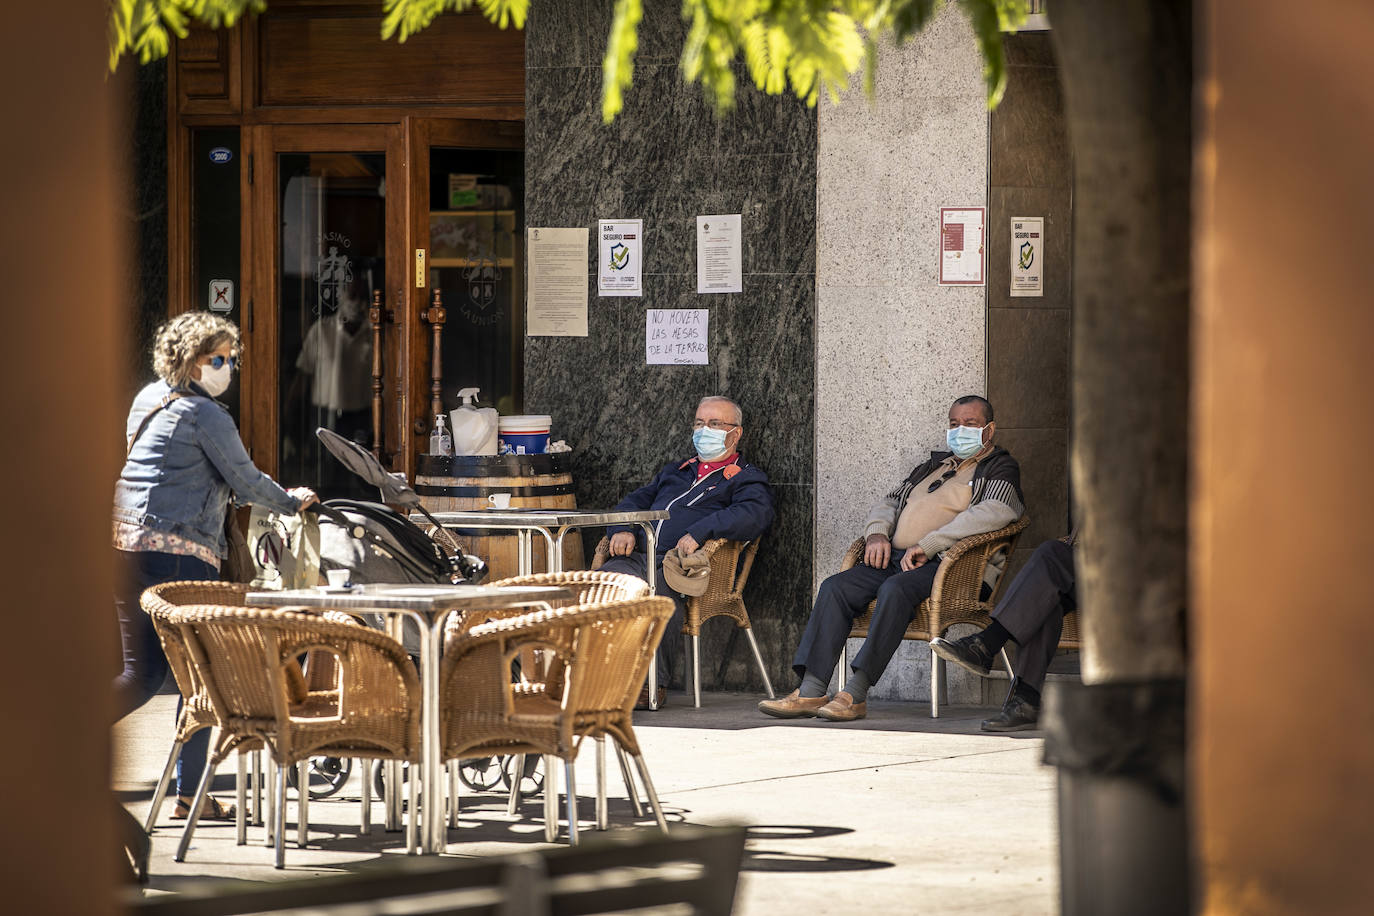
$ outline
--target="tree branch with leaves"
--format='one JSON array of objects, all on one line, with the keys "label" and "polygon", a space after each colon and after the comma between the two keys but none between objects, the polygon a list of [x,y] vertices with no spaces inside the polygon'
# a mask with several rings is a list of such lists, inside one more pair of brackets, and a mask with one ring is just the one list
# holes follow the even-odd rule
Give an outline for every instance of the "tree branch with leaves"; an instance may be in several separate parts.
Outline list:
[{"label": "tree branch with leaves", "polygon": [[[823,91],[836,103],[862,67],[864,91],[873,96],[879,40],[888,36],[898,45],[916,34],[938,14],[947,0],[682,0],[682,17],[688,28],[679,64],[685,81],[697,84],[719,113],[732,108],[736,87],[735,62],[741,58],[756,88],[772,96],[790,92],[813,107]],[[185,38],[191,25],[229,29],[245,15],[263,12],[267,0],[109,0],[109,65],[112,72],[126,54],[144,63],[167,56],[172,36]],[[382,0],[381,39],[402,42],[426,28],[441,14],[477,9],[498,28],[523,28],[532,0]],[[1001,34],[1025,22],[1027,0],[958,0],[957,5],[969,19],[984,62],[983,72],[990,109],[1000,101],[1007,79]],[[616,0],[603,63],[602,116],[607,125],[624,109],[624,93],[631,88],[644,0]]]}]

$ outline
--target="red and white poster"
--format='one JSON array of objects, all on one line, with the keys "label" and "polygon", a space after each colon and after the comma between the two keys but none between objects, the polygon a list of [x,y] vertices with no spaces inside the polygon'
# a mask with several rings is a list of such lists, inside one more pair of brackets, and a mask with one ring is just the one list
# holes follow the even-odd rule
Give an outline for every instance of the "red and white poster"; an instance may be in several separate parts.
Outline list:
[{"label": "red and white poster", "polygon": [[980,286],[984,284],[985,244],[985,207],[941,207],[940,212],[939,285],[960,286]]}]

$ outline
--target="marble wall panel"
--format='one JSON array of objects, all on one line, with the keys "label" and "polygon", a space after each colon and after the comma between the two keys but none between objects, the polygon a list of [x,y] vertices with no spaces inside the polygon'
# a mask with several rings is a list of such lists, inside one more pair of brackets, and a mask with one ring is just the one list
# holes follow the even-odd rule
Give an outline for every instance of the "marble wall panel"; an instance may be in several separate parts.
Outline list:
[{"label": "marble wall panel", "polygon": [[1069,417],[1069,334],[1070,312],[1066,309],[995,309],[988,310],[988,390],[995,393],[994,406],[999,428],[1050,428],[1067,429]]},{"label": "marble wall panel", "polygon": [[1018,547],[1032,549],[1045,540],[1068,533],[1069,499],[1067,457],[1067,432],[1062,429],[1044,429],[998,429],[998,442],[1012,453],[1020,465],[1022,489],[1031,524],[1022,534]]},{"label": "marble wall panel", "polygon": [[[1006,153],[992,157],[991,182],[992,186],[1043,187],[1069,188],[1072,183],[1072,162],[1057,68],[1039,66],[1030,67],[1009,67],[1008,87],[1001,106],[991,116],[992,148]],[[1019,36],[1010,36],[1007,44],[1016,44]]]},{"label": "marble wall panel", "polygon": [[[1021,309],[1054,308],[1067,309],[1071,307],[1072,269],[1072,193],[1070,188],[995,187],[990,188],[988,233],[989,269],[988,303],[990,308],[1012,308]],[[1043,295],[1036,297],[1014,297],[1010,296],[1011,217],[1036,217],[1044,218],[1044,234],[1039,255],[1042,265]]]},{"label": "marble wall panel", "polygon": [[[593,233],[600,218],[641,218],[645,226],[644,295],[637,298],[599,298],[591,275],[588,338],[529,338],[526,342],[526,410],[551,413],[558,433],[574,445],[573,466],[580,505],[610,505],[649,479],[664,463],[690,455],[690,418],[701,395],[720,393],[740,399],[746,412],[745,456],[769,473],[777,500],[778,519],[763,542],[745,595],[774,683],[791,683],[787,663],[810,602],[814,505],[815,217],[816,112],[791,97],[766,97],[741,80],[735,110],[718,116],[676,69],[683,33],[676,6],[658,5],[645,9],[633,84],[617,122],[607,127],[600,120],[601,55],[608,28],[609,6],[590,0],[573,0],[532,10],[527,35],[526,207],[529,226],[586,226]],[[699,296],[695,291],[695,216],[739,212],[744,219],[743,294]],[[645,366],[644,313],[647,308],[708,308],[711,313],[709,366]],[[746,644],[719,622],[707,626],[702,645],[703,681],[710,686],[723,668],[726,688],[762,690]]]},{"label": "marble wall panel", "polygon": [[[1009,62],[1009,88],[1002,105],[990,115],[990,188],[989,395],[998,409],[999,440],[1019,459],[1031,527],[1024,532],[1008,572],[1014,576],[1037,543],[1067,533],[1069,505],[1068,434],[1072,410],[1069,388],[1072,311],[1072,165],[1053,50],[1046,33],[1007,35],[1004,42]],[[1009,297],[1010,218],[1014,216],[1045,216],[1043,297]]]}]

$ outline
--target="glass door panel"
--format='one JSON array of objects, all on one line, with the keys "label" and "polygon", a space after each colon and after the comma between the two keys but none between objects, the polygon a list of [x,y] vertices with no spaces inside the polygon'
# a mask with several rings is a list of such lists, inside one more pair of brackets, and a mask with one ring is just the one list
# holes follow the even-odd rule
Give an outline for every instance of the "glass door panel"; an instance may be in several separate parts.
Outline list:
[{"label": "glass door panel", "polygon": [[523,225],[523,151],[432,146],[429,151],[428,230],[430,287],[440,289],[447,316],[442,340],[443,402],[447,410],[458,405],[457,392],[465,387],[480,387],[483,404],[496,406],[501,414],[517,414],[523,411]]},{"label": "glass door panel", "polygon": [[375,499],[377,494],[322,448],[314,434],[317,427],[329,428],[371,450],[373,444],[372,381],[374,336],[368,313],[374,290],[385,290],[387,208],[386,203],[386,155],[382,152],[283,152],[276,157],[279,234],[277,290],[278,430],[277,448],[279,479],[304,482],[316,488],[322,498],[343,497]]}]

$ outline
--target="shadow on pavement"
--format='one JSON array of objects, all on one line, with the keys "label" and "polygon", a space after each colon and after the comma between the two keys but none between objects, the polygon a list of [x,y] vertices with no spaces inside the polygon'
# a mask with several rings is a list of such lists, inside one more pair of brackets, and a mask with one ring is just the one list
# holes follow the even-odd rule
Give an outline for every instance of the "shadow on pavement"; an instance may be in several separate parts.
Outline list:
[{"label": "shadow on pavement", "polygon": [[814,839],[846,835],[854,832],[852,828],[833,826],[803,825],[756,825],[747,828],[747,846],[741,866],[741,871],[768,872],[831,872],[872,870],[894,867],[895,863],[878,860],[820,855],[751,848],[754,842]]}]

